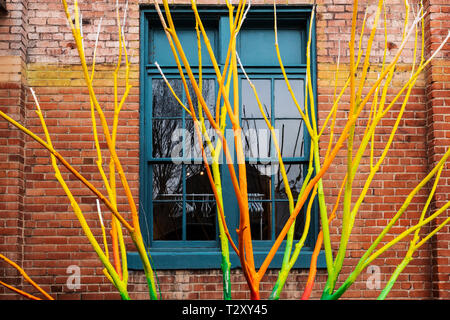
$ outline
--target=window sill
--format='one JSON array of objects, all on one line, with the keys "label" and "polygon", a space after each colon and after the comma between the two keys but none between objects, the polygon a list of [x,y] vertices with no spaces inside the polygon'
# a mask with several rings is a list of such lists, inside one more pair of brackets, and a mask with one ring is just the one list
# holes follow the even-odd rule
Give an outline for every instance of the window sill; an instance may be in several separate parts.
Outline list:
[{"label": "window sill", "polygon": [[[195,269],[220,269],[221,259],[221,252],[216,250],[193,251],[189,251],[185,249],[180,249],[176,250],[164,251],[153,250],[151,253],[153,266],[156,270]],[[294,266],[295,269],[306,269],[310,267],[310,262],[313,251],[307,250],[303,250],[300,254]],[[128,265],[129,270],[142,270],[143,268],[139,256],[137,252],[127,253]],[[268,268],[280,268],[282,263],[283,256],[283,252],[277,252]],[[254,252],[256,266],[257,264],[258,268],[262,263],[268,252],[258,251]],[[323,249],[319,254],[317,262],[317,269],[326,268],[325,255]],[[230,260],[232,269],[239,268],[240,264],[239,260],[235,253],[230,251]]]}]

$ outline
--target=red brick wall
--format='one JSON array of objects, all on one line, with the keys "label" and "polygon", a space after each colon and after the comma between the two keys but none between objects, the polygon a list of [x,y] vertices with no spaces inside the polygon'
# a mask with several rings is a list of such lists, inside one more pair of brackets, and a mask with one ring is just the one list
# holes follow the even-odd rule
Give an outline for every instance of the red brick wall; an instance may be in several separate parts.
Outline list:
[{"label": "red brick wall", "polygon": [[[439,54],[426,71],[427,91],[426,89],[427,125],[428,164],[430,168],[438,162],[450,144],[450,120],[448,108],[450,101],[450,69],[448,61],[450,54],[450,47],[448,43]],[[433,296],[437,298],[448,299],[450,295],[450,242],[449,229],[448,225],[432,239],[432,258]],[[450,24],[448,19],[450,11],[450,3],[442,1],[425,1],[426,5],[430,14],[426,19],[427,32],[426,45],[428,54],[435,51],[449,31]],[[450,200],[450,178],[450,170],[448,164],[442,175],[433,203],[434,207],[439,207]],[[432,227],[437,227],[446,218],[438,218]]]},{"label": "red brick wall", "polygon": [[[57,183],[46,151],[3,121],[0,122],[0,251],[23,266],[30,276],[58,299],[106,299],[119,297],[102,274],[101,265],[83,234],[67,200]],[[10,2],[8,15],[0,18],[0,108],[41,136],[42,132],[28,89],[31,85],[36,91],[55,147],[78,170],[104,192],[95,163],[96,155],[90,124],[90,107],[71,33],[66,23],[60,0]],[[419,79],[384,166],[373,182],[374,188],[362,206],[353,233],[339,283],[349,274],[361,255],[398,209],[409,192],[426,174],[449,144],[449,134],[446,128],[450,118],[445,107],[448,103],[448,45],[443,52]],[[341,38],[341,70],[348,70],[351,0],[317,0],[317,42],[319,119],[323,122],[332,105],[338,42]],[[448,227],[416,253],[415,258],[402,274],[388,298],[449,298],[449,231]],[[81,1],[80,6],[83,13],[86,55],[91,58],[99,18],[104,17],[97,55],[96,92],[108,119],[112,119],[113,96],[112,77],[118,49],[113,0],[104,1]],[[118,137],[118,152],[134,195],[138,199],[139,148],[139,8],[137,3],[130,3],[126,29],[130,57],[132,92],[121,114]],[[165,271],[161,270],[157,272],[164,299],[194,299],[221,298],[222,283],[220,270],[192,271],[187,270]],[[449,5],[429,0],[424,4],[431,14],[426,19],[426,54],[433,52],[447,34]],[[95,210],[95,197],[63,168],[64,177],[78,200],[100,242],[100,227]],[[403,1],[390,1],[387,8],[390,48],[387,59],[392,59],[401,40],[402,22],[405,16]],[[325,193],[331,210],[345,172],[345,152],[342,152],[325,177]],[[380,267],[382,288],[406,252],[408,242],[404,241],[372,263]],[[291,274],[281,298],[296,299],[300,297],[307,275],[307,270],[295,270]],[[389,97],[393,95],[410,74],[408,63],[412,62],[413,45],[410,41],[401,59]],[[397,233],[419,217],[427,193],[424,189],[413,201],[408,211],[392,231]],[[343,298],[369,298],[378,296],[380,290],[368,290],[365,283],[368,276],[365,270]],[[375,153],[380,155],[399,108],[397,104],[377,131]],[[142,272],[134,271],[130,273],[129,290],[132,298],[148,298],[145,278]],[[232,271],[233,298],[249,298],[245,282],[239,271]],[[68,275],[66,271],[69,265],[81,266],[81,290],[70,290],[66,285]],[[35,291],[16,276],[4,263],[0,263],[0,279],[30,291]],[[449,170],[445,169],[434,203],[435,208],[448,201]],[[376,73],[382,60],[384,40],[378,32],[371,59]],[[267,298],[279,270],[271,270],[262,281],[261,298]],[[355,194],[362,189],[369,168],[365,161],[355,180]],[[326,279],[325,270],[319,270],[312,298],[319,298]],[[332,225],[333,249],[337,251],[340,213]],[[343,111],[338,113],[338,131],[342,129],[347,114]],[[371,5],[368,11],[367,40],[374,11]],[[119,210],[127,212],[126,200],[119,194]],[[0,287],[0,298],[18,298]],[[360,21],[368,1],[360,1]],[[19,67],[10,67],[9,59],[17,59]],[[347,92],[343,98],[343,109],[349,97]],[[296,1],[289,4],[305,4],[311,1]],[[123,92],[123,73],[121,73],[121,92]],[[339,85],[346,81],[344,72]],[[328,132],[324,133],[324,141],[328,141]],[[200,3],[220,3],[205,0]],[[325,143],[321,145],[323,154],[326,147]],[[423,232],[433,230],[428,226]],[[146,4],[152,1],[139,1]]]},{"label": "red brick wall", "polygon": [[[24,152],[25,138],[23,134],[14,129],[7,123],[1,120],[0,127],[0,238],[0,252],[4,253],[11,259],[20,264],[24,261],[23,249],[24,241],[23,233],[24,221],[25,171],[25,156]],[[0,107],[2,111],[6,112],[14,119],[21,122],[25,120],[26,53],[28,41],[27,36],[27,1],[19,1],[8,4],[8,13],[0,13]],[[17,271],[0,262],[0,277],[6,282],[20,287],[23,281]]]},{"label": "red brick wall", "polygon": [[[418,81],[413,91],[392,145],[382,167],[373,180],[371,189],[360,208],[352,233],[337,288],[354,268],[362,254],[372,243],[398,210],[409,193],[426,175],[428,168],[426,159],[427,155],[426,134],[425,83],[423,75]],[[344,70],[338,80],[337,95],[347,79],[349,70],[349,45],[351,27],[352,1],[332,1],[333,5],[319,5],[317,20],[318,101],[319,119],[323,123],[332,107],[334,99],[335,70],[338,58],[340,41],[340,70]],[[415,259],[404,271],[389,295],[390,298],[431,298],[431,285],[430,248],[429,244],[415,254]],[[391,49],[387,51],[386,62],[390,62],[396,54],[402,40],[402,30],[405,17],[405,9],[402,1],[391,1],[386,9],[388,31],[388,39]],[[346,151],[344,147],[324,177],[324,188],[329,210],[331,212],[346,172]],[[408,241],[399,244],[376,260],[372,264],[380,267],[382,288],[405,255],[408,248]],[[409,41],[402,55],[395,73],[393,82],[388,91],[388,98],[392,99],[411,74],[411,68],[408,64],[413,61],[413,42]],[[382,153],[403,100],[400,99],[382,121],[376,131],[374,148],[375,162]],[[414,199],[405,214],[399,221],[397,226],[391,229],[388,238],[391,239],[413,221],[418,219],[428,190],[423,190]],[[368,82],[373,83],[380,72],[383,59],[384,38],[382,30],[383,26],[381,21],[376,35],[370,60],[372,64]],[[365,281],[369,275],[364,271],[357,282],[344,294],[343,298],[372,298],[378,296],[379,290],[368,290]],[[370,170],[369,156],[366,152],[354,181],[353,188],[353,202],[355,202],[363,188]],[[348,117],[349,89],[344,94],[337,117],[336,129],[338,133],[342,131]],[[370,2],[367,12],[367,21],[364,34],[362,48],[366,48],[373,25],[377,3]],[[340,239],[340,231],[342,211],[338,211],[338,217],[331,225],[332,245],[334,253],[338,251]],[[366,121],[359,121],[355,134],[354,145],[358,148],[365,129]],[[363,2],[359,14],[358,31],[361,30],[367,2]],[[321,151],[324,156],[330,138],[326,130],[321,145]],[[370,103],[362,112],[362,119],[368,119],[370,111]],[[361,62],[356,76],[360,76],[363,62]],[[339,136],[334,135],[334,143]]]}]

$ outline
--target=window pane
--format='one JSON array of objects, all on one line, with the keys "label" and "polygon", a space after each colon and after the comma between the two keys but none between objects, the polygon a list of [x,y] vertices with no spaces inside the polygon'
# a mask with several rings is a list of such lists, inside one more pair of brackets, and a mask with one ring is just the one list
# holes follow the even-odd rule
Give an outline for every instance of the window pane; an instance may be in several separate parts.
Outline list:
[{"label": "window pane", "polygon": [[[281,202],[275,202],[275,223],[276,235],[277,237],[285,225],[290,215],[289,210],[289,205],[287,201]],[[294,239],[300,239],[302,235],[304,228],[304,219],[303,208],[297,216],[294,229]]]},{"label": "window pane", "polygon": [[197,201],[189,202],[189,200],[186,204],[186,236],[187,240],[216,240],[216,228],[215,224],[216,220],[216,203],[213,201],[209,201],[201,202]]},{"label": "window pane", "polygon": [[[150,33],[151,38],[149,40],[151,44],[149,47],[150,55],[150,63],[157,61],[161,66],[168,65],[174,66],[177,65],[165,33],[161,28],[161,23],[158,21],[150,28],[154,31]],[[176,22],[175,23],[178,37],[182,46],[187,59],[191,66],[198,66],[198,57],[197,36],[195,30],[195,21],[193,17],[190,21],[184,20],[179,20],[175,18]],[[210,23],[205,19],[203,23],[212,48],[216,57],[218,56],[217,47],[218,38],[216,40],[217,32],[217,26],[214,22]],[[202,42],[201,53],[203,65],[211,66],[212,64],[207,48],[203,41]]]},{"label": "window pane", "polygon": [[[152,79],[152,105],[153,111],[152,113],[153,117],[176,117],[182,115],[182,107],[175,98],[167,85],[163,79]],[[182,92],[183,92],[181,80],[168,80],[169,83],[180,100],[182,99]]]},{"label": "window pane", "polygon": [[182,137],[183,133],[181,120],[167,119],[163,119],[159,120],[152,120],[152,156],[155,158],[165,158],[180,157],[182,154]]},{"label": "window pane", "polygon": [[268,165],[246,164],[247,182],[248,188],[249,200],[271,199],[271,167],[272,166]]},{"label": "window pane", "polygon": [[183,188],[182,179],[182,166],[171,163],[165,164],[153,164],[153,199],[158,200],[181,201],[182,192]]},{"label": "window pane", "polygon": [[[202,84],[202,96],[205,101],[207,105],[209,110],[213,117],[215,116],[215,105],[216,101],[215,82],[213,79],[203,79]],[[198,98],[192,85],[190,81],[187,81],[190,98],[191,97],[197,119],[199,114],[198,111]],[[202,108],[203,115],[205,119],[206,123],[209,123],[207,116]],[[189,109],[189,105],[186,98],[185,106]],[[188,114],[186,118],[191,118]]]},{"label": "window pane", "polygon": [[252,239],[255,240],[271,240],[272,220],[272,202],[253,201],[249,201],[249,206],[250,224]]},{"label": "window pane", "polygon": [[[284,79],[282,80],[275,80],[275,118],[284,118],[301,117],[301,116],[292,98],[292,96],[288,89],[287,85]],[[304,80],[289,80],[290,85],[296,99],[298,103],[302,110],[304,110]]]},{"label": "window pane", "polygon": [[278,139],[278,143],[281,151],[282,157],[302,157],[304,154],[304,130],[303,126],[304,124],[302,120],[298,119],[294,120],[275,120],[275,128],[277,135]]},{"label": "window pane", "polygon": [[201,201],[214,200],[214,196],[206,170],[203,165],[186,165],[186,196],[187,200],[199,200]]},{"label": "window pane", "polygon": [[[242,118],[263,118],[261,113],[253,90],[249,83],[246,79],[242,79]],[[252,79],[252,82],[254,85],[258,94],[259,99],[267,116],[270,120],[271,110],[271,80],[267,79]]]},{"label": "window pane", "polygon": [[242,132],[243,144],[246,158],[266,158],[270,157],[270,147],[272,139],[270,131],[266,124],[265,120],[243,119],[242,122]]},{"label": "window pane", "polygon": [[186,165],[186,222],[186,234],[187,240],[214,240],[216,236],[216,228],[215,224],[216,218],[216,205],[214,196],[206,170],[203,165]]},{"label": "window pane", "polygon": [[[184,157],[190,159],[195,158],[202,159],[202,151],[199,144],[199,136],[196,130],[194,125],[194,121],[186,118],[185,125],[185,152]],[[210,126],[209,121],[206,120],[205,123],[206,132],[214,148],[219,138],[216,131]],[[205,137],[201,134],[202,144],[204,149],[206,153],[207,157],[211,157],[211,150]],[[198,130],[202,131],[202,126],[200,122],[197,122],[198,126]]]},{"label": "window pane", "polygon": [[182,240],[182,202],[162,202],[164,203],[153,202],[153,240]]},{"label": "window pane", "polygon": [[[239,33],[239,54],[244,66],[272,66],[279,67],[279,63],[274,45],[274,41],[273,20],[269,19],[262,24],[258,20],[253,26],[251,20],[247,20],[244,24],[244,28]],[[301,64],[305,53],[302,45],[303,41],[302,32],[302,26],[298,20],[294,22],[289,20],[284,23],[281,19],[278,22],[278,42],[282,59],[285,66]]]},{"label": "window pane", "polygon": [[[294,200],[296,201],[301,189],[304,179],[304,165],[300,164],[285,164],[286,173]],[[275,176],[274,188],[275,190],[275,199],[287,199],[286,191],[283,179],[281,173],[280,169],[278,166]]]}]

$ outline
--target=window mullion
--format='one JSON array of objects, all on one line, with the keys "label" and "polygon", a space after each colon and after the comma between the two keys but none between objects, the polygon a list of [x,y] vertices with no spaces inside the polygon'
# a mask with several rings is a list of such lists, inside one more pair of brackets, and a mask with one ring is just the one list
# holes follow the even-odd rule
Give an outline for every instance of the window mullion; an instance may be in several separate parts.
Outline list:
[{"label": "window mullion", "polygon": [[[271,169],[272,173],[271,193],[272,205],[271,216],[272,222],[271,239],[273,240],[275,239],[276,229],[275,202],[275,194],[274,185],[273,180],[274,182],[274,178],[273,165]],[[275,122],[275,106],[274,108],[275,102],[274,79],[272,76],[271,81],[271,119],[270,117],[271,124],[274,128]],[[270,158],[272,159],[272,163],[277,156],[276,151],[273,144],[273,138],[270,147]]]},{"label": "window mullion", "polygon": [[185,241],[186,241],[186,227],[187,229],[186,222],[186,176],[186,167],[184,164],[182,167],[182,178],[183,176],[182,183],[182,191],[183,189],[182,196],[183,207],[182,212],[182,240]]},{"label": "window mullion", "polygon": [[[186,156],[187,152],[186,147],[186,139],[187,133],[185,132],[186,128],[186,113],[183,107],[182,114],[182,126],[183,132],[182,137],[183,149],[182,160],[183,158],[182,171],[182,227],[182,241],[186,241],[186,227],[187,229],[186,222],[187,221],[186,214],[186,164],[185,166],[186,160]],[[187,105],[187,96],[185,90],[183,90],[182,99],[184,105]]]},{"label": "window mullion", "polygon": [[224,65],[225,63],[227,53],[228,49],[228,45],[230,40],[229,23],[229,19],[228,15],[226,16],[220,16],[219,21],[219,53],[219,64]]}]

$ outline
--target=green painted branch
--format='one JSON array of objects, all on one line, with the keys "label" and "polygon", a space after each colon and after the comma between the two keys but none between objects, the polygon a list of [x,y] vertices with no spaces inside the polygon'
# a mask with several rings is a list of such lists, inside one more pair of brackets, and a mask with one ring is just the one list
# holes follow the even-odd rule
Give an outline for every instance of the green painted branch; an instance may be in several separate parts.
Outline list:
[{"label": "green painted branch", "polygon": [[[287,242],[286,247],[290,247],[285,249],[282,266],[275,284],[269,297],[270,300],[278,300],[282,291],[288,275],[293,266],[298,258],[300,252],[303,245],[300,240],[296,245],[294,252],[291,258],[291,250],[293,242],[293,231],[290,235],[291,230],[295,225],[295,221],[288,232],[287,237]],[[297,200],[298,203],[305,190],[306,186],[310,179],[314,171],[312,164],[311,160],[308,172],[305,178]],[[313,150],[313,144],[311,147],[311,155]],[[305,233],[304,231],[302,238],[304,238]]]},{"label": "green painted branch", "polygon": [[[322,299],[337,299],[351,286],[362,271],[374,260],[387,250],[410,234],[419,228],[430,222],[441,214],[450,207],[450,201],[449,201],[435,213],[428,218],[419,223],[412,227],[406,230],[398,236],[393,240],[381,248],[365,260],[360,259],[359,263],[355,269],[345,281],[343,285],[333,294],[329,294],[324,292]],[[450,222],[450,218],[448,218],[438,227],[442,227],[446,224]]]},{"label": "green painted branch", "polygon": [[412,257],[405,257],[401,263],[397,266],[394,272],[391,276],[387,284],[378,297],[377,300],[384,300],[392,288],[401,272],[402,272],[412,259]]},{"label": "green painted branch", "polygon": [[156,300],[158,299],[157,295],[157,291],[154,279],[154,274],[143,242],[142,237],[139,230],[139,233],[134,232],[130,235],[138,251],[141,260],[143,265],[144,271],[148,285],[149,294],[151,300]]},{"label": "green painted branch", "polygon": [[[220,214],[219,209],[217,209],[217,215],[219,227],[219,236],[221,245],[222,259],[221,267],[223,275],[223,290],[224,300],[231,300],[231,281],[230,272],[231,266],[229,252],[228,241]],[[223,209],[223,200],[221,183],[221,179],[218,161],[213,161],[212,166],[214,181],[217,191],[217,195],[219,204]],[[217,142],[220,143],[220,140]]]}]

